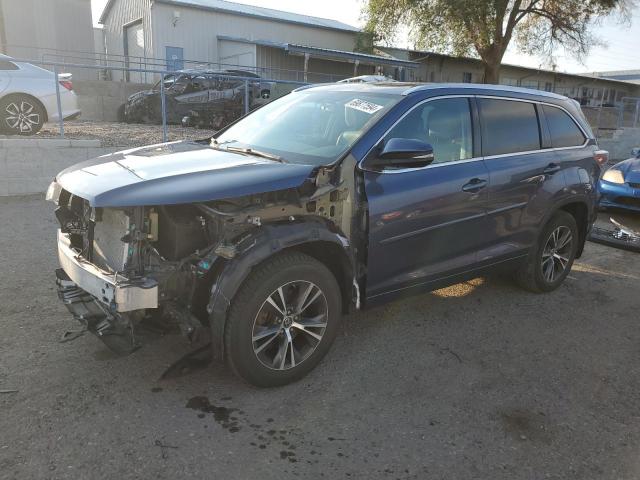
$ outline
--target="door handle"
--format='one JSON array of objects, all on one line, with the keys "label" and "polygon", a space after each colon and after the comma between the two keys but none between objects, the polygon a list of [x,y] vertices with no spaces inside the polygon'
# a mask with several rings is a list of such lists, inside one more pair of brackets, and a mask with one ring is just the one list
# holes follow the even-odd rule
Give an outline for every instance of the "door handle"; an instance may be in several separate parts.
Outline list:
[{"label": "door handle", "polygon": [[475,193],[486,187],[487,183],[487,180],[478,178],[473,178],[467,183],[462,187],[462,191],[470,193]]},{"label": "door handle", "polygon": [[551,163],[546,167],[544,168],[543,173],[546,175],[552,175],[556,173],[561,170],[561,166],[555,163]]}]

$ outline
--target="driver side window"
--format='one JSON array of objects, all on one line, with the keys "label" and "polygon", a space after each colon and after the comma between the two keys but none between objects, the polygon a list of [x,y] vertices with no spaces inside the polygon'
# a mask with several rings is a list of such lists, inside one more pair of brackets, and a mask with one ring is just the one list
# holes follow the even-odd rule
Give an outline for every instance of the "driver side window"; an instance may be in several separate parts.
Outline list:
[{"label": "driver side window", "polygon": [[426,102],[414,108],[385,136],[385,142],[392,138],[416,139],[431,144],[433,148],[434,158],[433,164],[452,162],[473,158],[472,127],[469,99],[463,97],[441,99]]}]

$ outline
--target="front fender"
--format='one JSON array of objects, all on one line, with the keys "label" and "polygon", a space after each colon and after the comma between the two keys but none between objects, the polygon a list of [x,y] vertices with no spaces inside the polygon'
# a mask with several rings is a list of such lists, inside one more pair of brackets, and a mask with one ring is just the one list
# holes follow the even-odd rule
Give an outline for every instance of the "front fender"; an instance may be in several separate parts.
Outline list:
[{"label": "front fender", "polygon": [[338,233],[330,231],[327,225],[319,222],[314,221],[274,225],[265,225],[261,227],[254,233],[243,238],[236,248],[237,254],[231,259],[225,261],[220,273],[214,281],[209,302],[207,306],[211,331],[213,355],[216,360],[224,360],[224,335],[228,312],[232,299],[253,268],[275,254],[286,249],[314,242],[328,242],[336,244],[342,248],[353,272],[353,262],[350,245],[346,237]]}]

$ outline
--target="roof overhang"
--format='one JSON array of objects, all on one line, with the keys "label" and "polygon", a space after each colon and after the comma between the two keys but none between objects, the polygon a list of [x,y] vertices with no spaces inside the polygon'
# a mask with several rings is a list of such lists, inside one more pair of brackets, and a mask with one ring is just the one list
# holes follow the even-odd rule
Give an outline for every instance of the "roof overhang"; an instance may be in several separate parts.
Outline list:
[{"label": "roof overhang", "polygon": [[390,57],[353,52],[300,45],[296,44],[282,43],[264,40],[254,40],[238,37],[219,35],[217,39],[257,45],[272,48],[280,49],[292,55],[308,55],[313,58],[320,58],[328,60],[352,63],[358,62],[362,65],[384,65],[408,68],[416,68],[420,65],[418,62],[402,60]]},{"label": "roof overhang", "polygon": [[[187,0],[153,0],[155,2],[198,9],[208,11],[218,12],[241,16],[266,19],[279,22],[302,25],[306,27],[353,33],[357,33],[361,31],[359,28],[339,22],[315,17],[307,17],[300,15],[290,14],[290,12],[281,12],[277,10],[258,7],[251,9],[251,5],[236,4],[229,2],[229,8],[224,8],[201,4]],[[108,0],[100,16],[98,23],[104,24],[109,12],[112,7],[115,0]],[[240,8],[233,8],[234,4],[238,7],[247,7],[245,11]]]}]

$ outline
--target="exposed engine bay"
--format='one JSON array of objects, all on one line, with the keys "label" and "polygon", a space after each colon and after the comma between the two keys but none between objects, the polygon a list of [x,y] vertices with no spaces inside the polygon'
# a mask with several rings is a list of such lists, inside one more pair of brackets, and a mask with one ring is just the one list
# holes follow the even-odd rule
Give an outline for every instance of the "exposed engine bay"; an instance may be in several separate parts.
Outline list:
[{"label": "exposed engine bay", "polygon": [[[320,169],[315,177],[309,179],[299,187],[220,200],[185,204],[126,207],[92,207],[88,201],[57,186],[52,199],[57,203],[56,216],[60,224],[60,236],[77,262],[95,267],[103,279],[111,279],[98,291],[88,291],[80,287],[68,272],[59,249],[62,268],[56,271],[59,296],[73,315],[115,352],[126,355],[138,348],[145,333],[182,333],[192,342],[202,344],[210,339],[212,318],[216,313],[215,299],[223,271],[231,269],[236,258],[245,256],[267,238],[277,242],[272,233],[260,238],[264,231],[275,232],[283,225],[306,243],[318,236],[318,231],[335,236],[350,264],[359,264],[355,257],[365,255],[364,249],[353,248],[352,230],[360,231],[366,219],[354,204],[354,179],[344,180],[335,172]],[[349,267],[349,277],[343,281],[354,290],[353,298],[345,300],[352,307],[359,302],[359,283],[365,272]],[[134,287],[136,292],[147,292],[149,301],[128,304]],[[228,293],[222,292],[221,297],[228,307]],[[232,272],[241,278],[248,272]],[[363,236],[355,235],[358,243]]]}]

